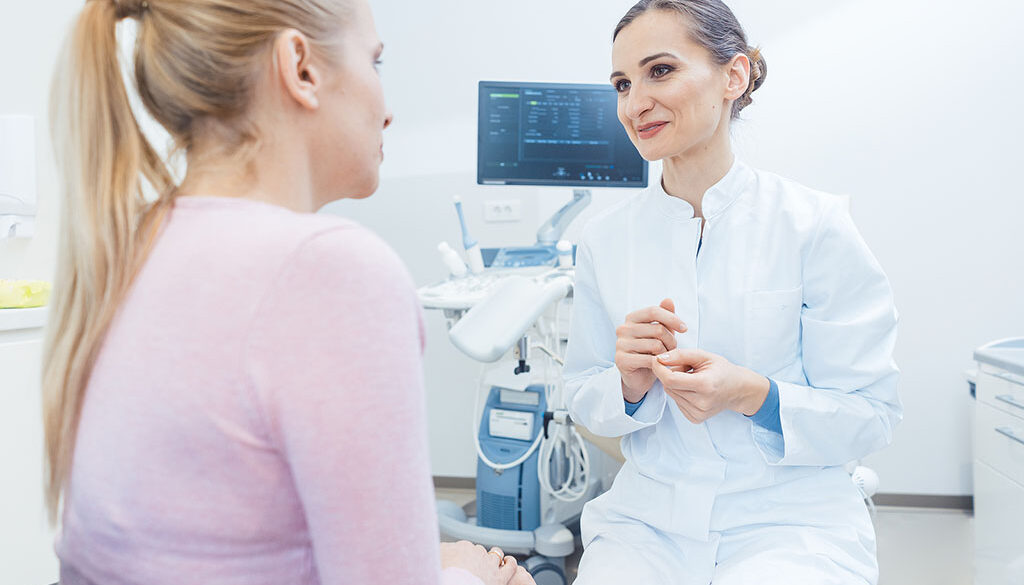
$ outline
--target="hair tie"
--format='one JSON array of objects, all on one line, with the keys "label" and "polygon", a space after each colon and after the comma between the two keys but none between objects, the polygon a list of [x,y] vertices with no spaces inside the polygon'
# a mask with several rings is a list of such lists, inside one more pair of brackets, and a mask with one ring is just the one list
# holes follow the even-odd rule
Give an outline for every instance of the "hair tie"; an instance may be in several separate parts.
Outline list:
[{"label": "hair tie", "polygon": [[113,0],[116,18],[119,20],[129,17],[139,19],[143,17],[145,13],[149,11],[150,5],[148,0],[143,0],[140,2],[132,2],[129,0]]}]

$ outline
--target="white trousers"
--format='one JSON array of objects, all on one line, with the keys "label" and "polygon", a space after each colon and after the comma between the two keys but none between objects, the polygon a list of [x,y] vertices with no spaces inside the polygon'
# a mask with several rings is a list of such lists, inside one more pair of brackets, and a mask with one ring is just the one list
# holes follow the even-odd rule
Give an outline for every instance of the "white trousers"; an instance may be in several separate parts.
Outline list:
[{"label": "white trousers", "polygon": [[676,535],[667,534],[649,526],[624,517],[594,517],[594,510],[584,511],[584,543],[588,542],[581,560],[576,585],[876,585],[878,576],[873,535],[858,534],[854,528],[801,526],[757,526],[713,534],[707,543]]}]

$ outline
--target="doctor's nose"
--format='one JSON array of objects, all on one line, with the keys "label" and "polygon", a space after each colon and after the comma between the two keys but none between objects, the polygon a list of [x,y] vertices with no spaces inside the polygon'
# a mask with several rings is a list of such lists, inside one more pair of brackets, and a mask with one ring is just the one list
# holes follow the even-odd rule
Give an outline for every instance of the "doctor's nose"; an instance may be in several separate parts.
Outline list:
[{"label": "doctor's nose", "polygon": [[626,97],[625,112],[628,118],[635,120],[639,120],[645,113],[653,108],[654,102],[652,98],[642,90],[635,87],[630,89],[629,93]]}]

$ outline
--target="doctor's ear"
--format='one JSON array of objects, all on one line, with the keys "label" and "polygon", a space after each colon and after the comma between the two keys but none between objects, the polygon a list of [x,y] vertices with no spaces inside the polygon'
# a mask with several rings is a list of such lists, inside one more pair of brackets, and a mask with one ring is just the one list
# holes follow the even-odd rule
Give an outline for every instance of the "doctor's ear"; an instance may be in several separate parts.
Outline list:
[{"label": "doctor's ear", "polygon": [[746,55],[741,53],[734,56],[731,61],[725,65],[725,73],[728,77],[726,86],[725,99],[730,100],[736,100],[740,98],[745,94],[750,82],[751,67],[750,58]]},{"label": "doctor's ear", "polygon": [[321,70],[312,61],[312,47],[307,37],[297,30],[287,29],[279,34],[274,43],[275,69],[278,79],[287,93],[300,107],[312,110],[319,108],[317,93],[322,84]]}]

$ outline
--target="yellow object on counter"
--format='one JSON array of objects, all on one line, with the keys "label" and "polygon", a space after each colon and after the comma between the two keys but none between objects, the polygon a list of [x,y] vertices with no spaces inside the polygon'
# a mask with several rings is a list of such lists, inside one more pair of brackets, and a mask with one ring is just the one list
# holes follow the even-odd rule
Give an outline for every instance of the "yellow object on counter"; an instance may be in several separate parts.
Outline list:
[{"label": "yellow object on counter", "polygon": [[51,283],[44,281],[20,280],[6,280],[0,279],[0,309],[25,308],[41,307],[47,304],[52,287]]}]

